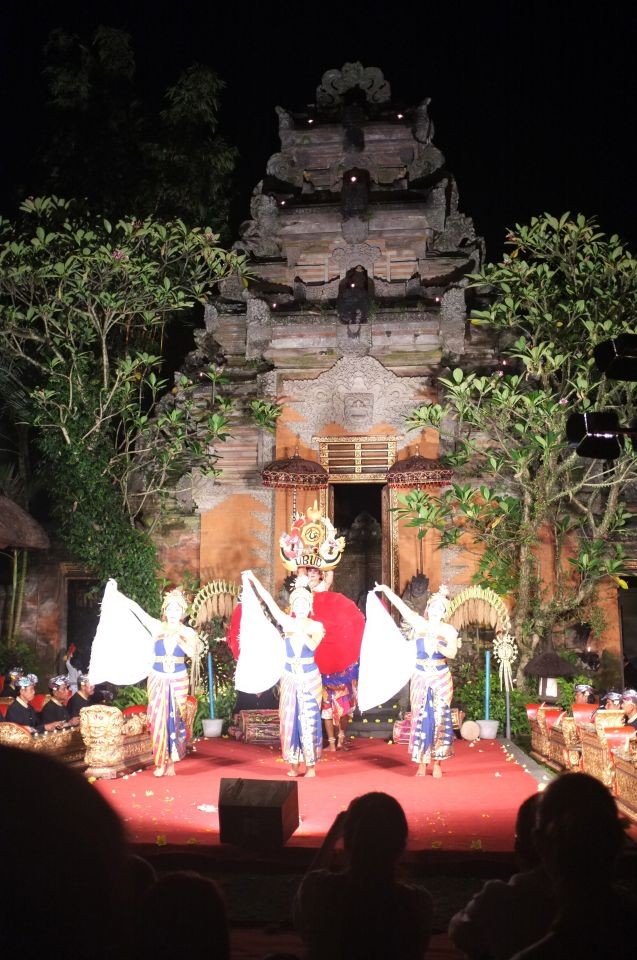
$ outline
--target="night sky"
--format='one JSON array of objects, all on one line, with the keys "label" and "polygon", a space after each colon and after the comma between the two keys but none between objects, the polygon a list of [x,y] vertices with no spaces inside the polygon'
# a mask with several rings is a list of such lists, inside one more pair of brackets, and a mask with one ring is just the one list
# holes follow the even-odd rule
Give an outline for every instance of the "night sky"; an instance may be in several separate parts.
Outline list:
[{"label": "night sky", "polygon": [[506,227],[545,210],[558,215],[566,210],[599,216],[602,228],[636,245],[635,68],[637,41],[635,4],[621,1],[593,5],[591,12],[567,0],[513,2],[381,2],[354,0],[303,3],[180,0],[172,5],[135,0],[124,3],[5,3],[0,18],[0,85],[5,148],[1,156],[1,213],[12,215],[8,198],[19,188],[28,193],[28,158],[37,144],[43,113],[42,46],[50,29],[59,25],[87,39],[99,23],[125,29],[133,35],[140,82],[148,96],[156,96],[192,62],[209,64],[227,82],[220,132],[241,151],[236,183],[238,219],[247,216],[250,191],[263,174],[268,156],[277,149],[276,103],[293,110],[312,102],[323,71],[352,60],[383,69],[395,99],[411,105],[430,95],[436,140],[458,182],[462,209],[474,218],[478,231],[486,237],[490,259],[499,256]]}]

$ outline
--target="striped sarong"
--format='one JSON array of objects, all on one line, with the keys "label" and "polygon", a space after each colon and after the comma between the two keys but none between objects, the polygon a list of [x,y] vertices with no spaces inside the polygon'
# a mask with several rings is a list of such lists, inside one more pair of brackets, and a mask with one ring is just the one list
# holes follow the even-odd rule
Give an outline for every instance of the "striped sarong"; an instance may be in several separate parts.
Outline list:
[{"label": "striped sarong", "polygon": [[150,727],[153,757],[156,766],[165,766],[169,760],[181,760],[185,756],[187,735],[185,719],[187,698],[189,689],[188,672],[184,670],[178,673],[162,674],[152,671],[148,678],[148,718]]},{"label": "striped sarong", "polygon": [[453,694],[453,682],[451,673],[446,663],[435,662],[440,658],[435,655],[431,658],[419,659],[411,680],[410,691],[412,722],[409,744],[410,758],[417,763],[428,763],[432,760],[441,760],[449,758],[453,753],[453,731],[450,706]]},{"label": "striped sarong", "polygon": [[321,720],[322,678],[309,650],[304,647],[302,659],[290,657],[291,649],[287,640],[288,657],[280,684],[279,710],[283,759],[288,763],[295,764],[305,761],[306,765],[313,765],[320,759],[322,747],[322,727]]}]

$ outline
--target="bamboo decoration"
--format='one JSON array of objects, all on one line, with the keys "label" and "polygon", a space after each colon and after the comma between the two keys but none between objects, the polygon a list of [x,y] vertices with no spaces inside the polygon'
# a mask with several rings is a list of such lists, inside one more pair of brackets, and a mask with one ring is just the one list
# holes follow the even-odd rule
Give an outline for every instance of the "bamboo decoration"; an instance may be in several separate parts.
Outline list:
[{"label": "bamboo decoration", "polygon": [[455,596],[451,602],[445,620],[458,630],[474,624],[493,628],[497,634],[503,634],[510,633],[511,627],[509,612],[502,598],[491,589],[477,586],[470,586]]},{"label": "bamboo decoration", "polygon": [[240,593],[240,585],[233,582],[217,579],[206,584],[196,593],[191,606],[191,619],[195,627],[199,628],[204,624],[216,618],[230,619]]}]

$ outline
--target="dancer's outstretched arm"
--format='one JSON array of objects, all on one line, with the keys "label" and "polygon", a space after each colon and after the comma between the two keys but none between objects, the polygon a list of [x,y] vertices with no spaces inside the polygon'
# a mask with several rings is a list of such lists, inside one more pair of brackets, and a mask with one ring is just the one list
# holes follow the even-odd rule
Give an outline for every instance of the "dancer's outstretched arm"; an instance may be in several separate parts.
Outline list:
[{"label": "dancer's outstretched arm", "polygon": [[421,617],[414,611],[386,585],[382,584],[376,584],[373,592],[383,593],[397,609],[405,621],[414,627],[416,623]]},{"label": "dancer's outstretched arm", "polygon": [[254,573],[250,570],[245,570],[242,575],[245,579],[251,583],[259,597],[263,600],[274,619],[283,627],[287,620],[287,616],[280,608],[267,589],[263,586]]}]

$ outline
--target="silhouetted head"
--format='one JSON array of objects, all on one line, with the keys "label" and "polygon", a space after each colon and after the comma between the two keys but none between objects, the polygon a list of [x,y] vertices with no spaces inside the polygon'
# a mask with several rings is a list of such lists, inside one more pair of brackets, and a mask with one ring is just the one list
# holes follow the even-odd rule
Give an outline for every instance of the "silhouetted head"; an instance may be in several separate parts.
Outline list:
[{"label": "silhouetted head", "polygon": [[349,856],[351,870],[357,874],[366,871],[386,874],[392,871],[396,863],[404,851],[408,833],[407,821],[401,805],[391,796],[381,792],[370,792],[353,800],[347,809],[344,827],[344,846]]},{"label": "silhouetted head", "polygon": [[159,878],[149,889],[142,901],[139,913],[139,931],[144,952],[155,960],[171,960],[180,955],[204,954],[212,960],[229,960],[230,954],[228,921],[225,903],[219,889],[213,880],[191,871],[172,872]]},{"label": "silhouetted head", "polygon": [[584,773],[570,773],[561,776],[552,782],[543,794],[539,805],[536,838],[542,862],[561,889],[581,889],[582,884],[589,884],[592,878],[607,875],[621,849],[623,841],[623,831],[614,799],[606,787],[598,780]]},{"label": "silhouetted head", "polygon": [[525,800],[521,805],[518,811],[515,827],[515,839],[514,850],[521,867],[526,870],[539,865],[540,858],[536,842],[535,834],[537,818],[541,794],[535,793]]},{"label": "silhouetted head", "polygon": [[[116,944],[108,939],[117,935],[118,918],[129,893],[125,868],[126,845],[124,828],[118,816],[96,789],[79,774],[63,764],[33,752],[0,747],[0,843],[7,866],[0,915],[5,909],[13,930],[27,930],[29,948],[44,954],[63,936],[65,954],[78,960],[111,956]],[[67,922],[70,909],[77,909],[82,921],[78,924]]]}]

